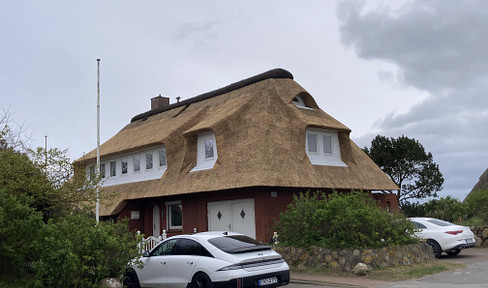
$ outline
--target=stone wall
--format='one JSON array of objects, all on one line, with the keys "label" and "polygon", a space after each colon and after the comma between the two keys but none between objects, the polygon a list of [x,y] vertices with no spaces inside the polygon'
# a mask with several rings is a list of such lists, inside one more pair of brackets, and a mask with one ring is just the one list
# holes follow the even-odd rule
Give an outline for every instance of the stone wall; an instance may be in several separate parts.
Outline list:
[{"label": "stone wall", "polygon": [[425,243],[419,243],[404,246],[374,249],[335,250],[318,247],[314,247],[307,249],[303,248],[285,247],[275,247],[275,251],[279,252],[291,267],[302,268],[324,268],[339,269],[345,271],[351,271],[357,263],[363,263],[367,265],[369,269],[402,265],[406,265],[414,263],[422,262],[428,259],[434,259],[432,248]]},{"label": "stone wall", "polygon": [[470,227],[470,228],[473,232],[475,234],[476,246],[479,247],[488,247],[488,226],[473,226],[475,227]]}]

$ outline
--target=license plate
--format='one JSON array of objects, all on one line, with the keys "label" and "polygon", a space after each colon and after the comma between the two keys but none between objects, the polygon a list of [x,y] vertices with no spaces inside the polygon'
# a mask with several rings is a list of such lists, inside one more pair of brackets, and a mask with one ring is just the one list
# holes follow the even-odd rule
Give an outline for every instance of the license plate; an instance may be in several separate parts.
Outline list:
[{"label": "license plate", "polygon": [[258,281],[258,286],[264,286],[278,283],[278,281],[277,277],[268,277],[270,278],[266,278],[259,280]]},{"label": "license plate", "polygon": [[474,239],[466,239],[466,243],[469,244],[473,243],[474,241]]}]

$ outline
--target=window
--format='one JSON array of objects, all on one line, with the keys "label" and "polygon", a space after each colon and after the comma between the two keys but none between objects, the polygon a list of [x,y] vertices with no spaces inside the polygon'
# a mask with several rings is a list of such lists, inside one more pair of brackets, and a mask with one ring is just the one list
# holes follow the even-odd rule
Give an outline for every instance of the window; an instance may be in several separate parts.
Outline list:
[{"label": "window", "polygon": [[292,103],[298,107],[305,107],[305,105],[303,99],[302,100],[301,96],[296,96],[292,101]]},{"label": "window", "polygon": [[294,100],[293,98],[292,102],[295,106],[299,108],[313,110],[312,108],[307,106],[303,100],[302,96],[299,95],[302,94],[303,93],[298,93],[300,94],[294,97]]},{"label": "window", "polygon": [[322,138],[323,148],[324,148],[323,152],[326,156],[328,154],[332,155],[332,136],[330,135],[322,135],[323,139]]},{"label": "window", "polygon": [[89,180],[93,180],[95,177],[95,166],[90,166],[89,169]]},{"label": "window", "polygon": [[128,170],[128,161],[126,160],[122,160],[121,163],[122,168],[121,169],[121,174],[127,174]]},{"label": "window", "polygon": [[106,174],[105,176],[105,163],[101,163],[100,166],[100,172],[101,178],[105,178]]},{"label": "window", "polygon": [[308,147],[308,152],[312,153],[316,153],[318,152],[317,149],[318,146],[317,141],[317,135],[314,133],[307,133]]},{"label": "window", "polygon": [[179,239],[171,239],[166,241],[165,241],[158,246],[153,250],[151,251],[150,256],[159,256],[170,255],[172,252],[174,246]]},{"label": "window", "polygon": [[166,149],[164,148],[158,151],[159,157],[159,166],[160,168],[168,166],[167,165]]},{"label": "window", "polygon": [[133,159],[134,161],[134,172],[139,172],[140,170],[140,157],[141,156],[137,155],[136,156],[135,155]]},{"label": "window", "polygon": [[212,159],[214,158],[214,143],[213,139],[209,139],[205,141],[205,160]]},{"label": "window", "polygon": [[116,161],[111,161],[110,164],[110,177],[112,177],[116,176]]},{"label": "window", "polygon": [[181,239],[173,250],[172,254],[175,255],[189,255],[200,256],[200,245],[196,242],[192,240],[186,239]]},{"label": "window", "polygon": [[182,206],[181,201],[176,201],[172,202],[168,202],[166,203],[167,213],[167,217],[168,225],[169,229],[182,229]]},{"label": "window", "polygon": [[202,133],[197,136],[197,165],[190,172],[208,169],[212,169],[218,157],[217,147],[216,142],[215,135],[213,131]]},{"label": "window", "polygon": [[152,153],[147,153],[146,156],[146,169],[149,170],[153,168],[153,157]]},{"label": "window", "polygon": [[339,140],[337,131],[332,131],[320,129],[311,128],[307,128],[306,133],[306,152],[312,164],[317,165],[340,166],[347,166],[341,159]]}]

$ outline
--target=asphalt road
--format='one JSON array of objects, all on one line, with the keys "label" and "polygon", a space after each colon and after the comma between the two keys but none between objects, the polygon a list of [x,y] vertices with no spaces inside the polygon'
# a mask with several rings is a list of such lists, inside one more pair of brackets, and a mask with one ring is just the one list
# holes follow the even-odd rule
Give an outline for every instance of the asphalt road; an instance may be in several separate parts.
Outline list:
[{"label": "asphalt road", "polygon": [[464,250],[458,255],[453,257],[445,256],[440,258],[446,261],[458,262],[466,265],[466,268],[459,270],[440,273],[424,277],[420,279],[392,283],[380,288],[410,288],[414,287],[433,288],[449,288],[453,287],[474,288],[488,287],[488,248],[473,248]]},{"label": "asphalt road", "polygon": [[[451,256],[443,255],[440,259],[444,261],[457,262],[466,265],[466,268],[454,271],[440,273],[424,277],[420,279],[397,282],[393,282],[384,286],[376,287],[379,288],[449,288],[453,287],[470,288],[484,288],[488,287],[488,248],[474,248],[463,250],[458,256]],[[361,287],[359,286],[338,285],[330,284],[325,285],[317,284],[312,284],[292,283],[284,287],[291,288],[310,288],[355,287]]]}]

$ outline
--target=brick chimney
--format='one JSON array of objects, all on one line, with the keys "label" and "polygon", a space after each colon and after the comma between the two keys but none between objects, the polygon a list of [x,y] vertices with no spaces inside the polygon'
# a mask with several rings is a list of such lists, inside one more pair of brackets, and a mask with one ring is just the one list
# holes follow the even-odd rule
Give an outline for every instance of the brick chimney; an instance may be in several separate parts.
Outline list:
[{"label": "brick chimney", "polygon": [[168,97],[164,97],[160,95],[155,97],[151,98],[151,110],[153,110],[169,106],[169,102],[170,98]]}]

